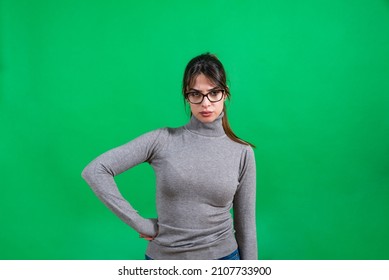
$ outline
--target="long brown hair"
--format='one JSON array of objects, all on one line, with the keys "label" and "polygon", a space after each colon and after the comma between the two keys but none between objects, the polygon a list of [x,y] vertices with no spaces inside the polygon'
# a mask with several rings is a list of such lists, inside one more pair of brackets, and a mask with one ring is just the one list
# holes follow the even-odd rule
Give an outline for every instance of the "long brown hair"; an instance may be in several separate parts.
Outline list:
[{"label": "long brown hair", "polygon": [[[197,76],[202,73],[216,85],[224,90],[224,94],[230,99],[230,91],[227,85],[226,80],[226,74],[223,66],[219,59],[214,55],[209,53],[205,53],[195,57],[189,61],[185,69],[183,80],[182,91],[185,102],[187,99],[187,92],[190,87],[194,82]],[[225,132],[228,137],[235,142],[250,146],[255,147],[254,145],[236,136],[236,135],[232,130],[228,121],[227,113],[225,103],[223,109],[224,114],[222,120],[222,125]]]}]

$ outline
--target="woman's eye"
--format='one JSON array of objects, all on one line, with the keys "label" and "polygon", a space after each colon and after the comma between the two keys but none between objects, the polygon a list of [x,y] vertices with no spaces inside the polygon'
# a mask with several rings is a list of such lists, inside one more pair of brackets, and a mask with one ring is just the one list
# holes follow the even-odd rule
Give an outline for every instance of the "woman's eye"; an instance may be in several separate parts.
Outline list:
[{"label": "woman's eye", "polygon": [[213,96],[219,95],[218,94],[218,92],[220,91],[212,91],[209,93]]},{"label": "woman's eye", "polygon": [[200,94],[196,92],[192,92],[194,93],[190,93],[191,96],[196,97],[200,96]]}]

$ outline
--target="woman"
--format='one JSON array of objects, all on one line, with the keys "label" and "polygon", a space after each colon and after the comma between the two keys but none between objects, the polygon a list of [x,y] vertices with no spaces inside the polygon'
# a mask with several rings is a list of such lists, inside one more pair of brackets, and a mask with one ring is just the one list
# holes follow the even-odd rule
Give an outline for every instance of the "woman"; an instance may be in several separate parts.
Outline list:
[{"label": "woman", "polygon": [[[216,56],[206,53],[192,59],[186,67],[183,82],[183,94],[185,101],[189,103],[192,115],[188,124],[178,128],[163,128],[147,133],[124,145],[103,154],[90,163],[81,174],[96,194],[111,210],[149,242],[145,259],[257,259],[257,249],[255,213],[256,174],[254,154],[250,144],[238,138],[232,131],[228,122],[224,102],[230,95],[223,66]],[[158,219],[145,219],[123,198],[116,185],[113,177],[142,162],[148,162],[153,168],[156,174],[157,194],[156,193]],[[230,212],[233,207],[233,220]]]}]

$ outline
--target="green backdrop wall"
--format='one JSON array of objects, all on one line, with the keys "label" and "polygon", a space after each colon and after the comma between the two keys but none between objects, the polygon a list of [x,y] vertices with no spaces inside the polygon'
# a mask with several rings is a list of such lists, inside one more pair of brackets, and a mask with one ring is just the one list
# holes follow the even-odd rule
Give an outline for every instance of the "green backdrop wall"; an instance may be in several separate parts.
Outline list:
[{"label": "green backdrop wall", "polygon": [[[166,126],[175,127],[183,125],[190,119],[180,95],[181,78],[186,63],[194,56],[207,51],[217,54],[228,71],[232,98],[228,105],[232,127],[239,136],[256,144],[255,150],[258,176],[257,217],[259,252],[260,259],[389,259],[389,2],[385,0],[253,1],[107,1],[1,0],[0,109],[1,136],[0,141],[1,186],[0,205],[0,259],[143,259],[147,241],[138,238],[138,234],[113,215],[94,195],[80,175],[83,168],[93,158],[107,150],[122,144],[147,131]],[[147,165],[140,165],[116,178],[123,193],[145,217],[155,217],[155,180],[152,169]]]}]

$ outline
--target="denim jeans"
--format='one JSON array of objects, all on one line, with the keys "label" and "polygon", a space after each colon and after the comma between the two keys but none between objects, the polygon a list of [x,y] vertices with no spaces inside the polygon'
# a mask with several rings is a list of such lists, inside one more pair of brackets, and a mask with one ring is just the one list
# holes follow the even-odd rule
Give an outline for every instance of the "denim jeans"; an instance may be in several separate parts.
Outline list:
[{"label": "denim jeans", "polygon": [[[224,257],[217,259],[220,260],[240,260],[239,250],[237,248],[235,251],[228,255]],[[148,260],[153,260],[153,259],[146,255],[145,254],[145,259]]]},{"label": "denim jeans", "polygon": [[217,260],[240,260],[240,257],[238,249],[235,250],[235,251],[228,255]]}]

